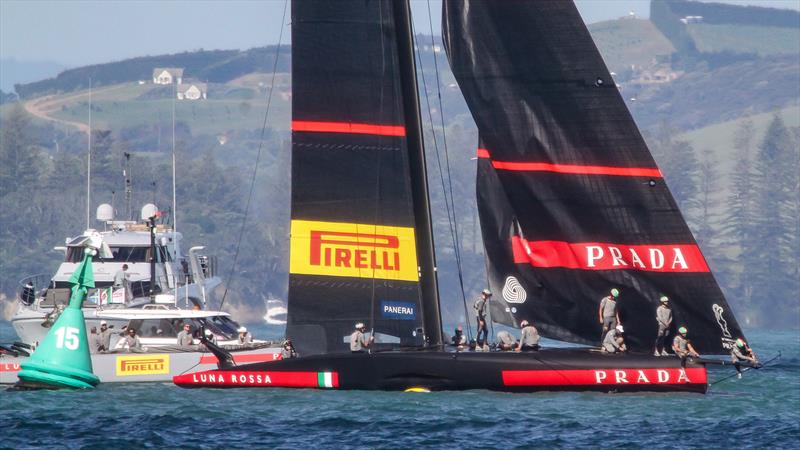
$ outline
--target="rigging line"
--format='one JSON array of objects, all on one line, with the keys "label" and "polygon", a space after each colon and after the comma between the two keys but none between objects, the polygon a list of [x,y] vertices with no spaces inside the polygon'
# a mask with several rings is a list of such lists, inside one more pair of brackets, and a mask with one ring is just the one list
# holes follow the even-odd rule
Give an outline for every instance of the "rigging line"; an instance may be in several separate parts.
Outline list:
[{"label": "rigging line", "polygon": [[232,282],[240,250],[242,240],[253,195],[256,178],[263,147],[265,131],[267,126],[278,63],[280,58],[280,53],[285,23],[288,0],[284,0],[284,4],[281,24],[275,58],[273,66],[270,89],[267,98],[267,104],[259,140],[256,160],[253,169],[250,187],[245,207],[245,209],[234,255],[233,261],[219,308],[221,310],[226,299],[229,288]]},{"label": "rigging line", "polygon": [[[377,225],[379,222],[380,205],[381,159],[382,151],[375,152],[377,160],[377,164],[375,176],[375,200],[373,221],[372,234],[373,245],[377,244]],[[375,315],[376,295],[376,284],[377,282],[375,274],[376,270],[373,266],[371,281],[369,327],[370,325],[370,335],[374,340],[376,319]],[[381,60],[381,73],[384,74],[386,69],[385,56],[386,49],[384,39],[384,21],[383,2],[378,2],[379,16],[380,38]],[[383,112],[384,100],[384,90],[380,88],[379,99],[379,111]],[[374,134],[374,143],[376,148],[380,148],[381,140],[380,135]],[[371,343],[368,352],[372,352]],[[378,123],[385,123],[382,119]]]},{"label": "rigging line", "polygon": [[449,151],[446,136],[446,130],[443,111],[443,103],[441,93],[441,87],[440,72],[438,66],[438,60],[435,50],[435,43],[432,22],[432,17],[430,5],[430,0],[428,0],[427,4],[430,34],[431,38],[431,46],[433,53],[433,59],[436,78],[437,100],[438,98],[442,138],[445,155],[445,160],[449,191],[450,201],[452,205],[452,209],[453,225],[455,237],[454,248],[458,269],[459,279],[461,286],[462,295],[466,308],[466,303],[465,290],[463,284],[463,269],[461,255],[461,243],[458,228],[458,224],[454,200],[454,196],[452,184],[452,176],[449,159]]},{"label": "rigging line", "polygon": [[[432,17],[430,5],[430,1],[428,0],[427,4],[429,28],[431,39],[431,47],[436,79],[436,85],[441,127],[442,138],[445,155],[446,168],[449,190],[449,201],[452,206],[452,220],[450,218],[450,208],[448,208],[448,220],[451,220],[450,224],[456,262],[459,283],[465,315],[465,319],[468,329],[468,338],[471,339],[472,335],[467,302],[463,278],[463,267],[461,255],[461,245],[457,222],[457,218],[452,185],[452,177],[449,160],[449,153],[447,144],[445,123],[443,113],[443,105],[440,86],[441,85],[440,74],[438,67],[438,60],[435,49],[435,43],[432,24]],[[439,164],[440,176],[441,174],[441,163],[438,161],[439,155],[432,115],[429,106],[428,111],[431,123],[431,130],[434,137],[434,142],[437,154],[437,161]],[[448,206],[447,193],[445,190],[443,176],[442,177],[442,186],[446,204]],[[426,88],[426,101],[428,101],[427,90]]]},{"label": "rigging line", "polygon": [[[465,313],[465,322],[467,326],[468,335],[468,339],[472,339],[472,334],[468,314],[466,299],[464,292],[463,281],[461,270],[460,257],[458,249],[457,235],[454,230],[454,223],[455,219],[454,206],[451,209],[452,193],[449,201],[445,185],[444,176],[436,133],[427,89],[427,85],[420,52],[416,51],[416,56],[419,63],[421,78],[426,105],[434,147],[443,195],[445,202],[446,210],[451,238],[454,248],[454,255],[456,260],[457,268]],[[416,34],[413,30],[413,16],[412,19],[412,33],[416,45]]]}]

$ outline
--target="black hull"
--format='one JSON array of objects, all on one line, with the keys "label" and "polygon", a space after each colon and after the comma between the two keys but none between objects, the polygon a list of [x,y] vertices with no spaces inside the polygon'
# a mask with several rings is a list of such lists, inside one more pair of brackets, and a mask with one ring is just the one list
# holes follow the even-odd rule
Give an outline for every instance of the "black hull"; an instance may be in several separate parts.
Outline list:
[{"label": "black hull", "polygon": [[371,354],[328,354],[264,363],[247,364],[229,369],[182,375],[174,378],[175,385],[188,388],[205,387],[221,388],[238,387],[281,387],[400,391],[416,388],[434,391],[480,389],[513,392],[567,391],[630,392],[685,392],[706,393],[707,379],[705,365],[690,363],[682,370],[679,358],[641,355],[610,355],[591,350],[554,349],[527,353],[497,352],[471,352],[453,353],[433,351],[403,352],[386,352]]}]

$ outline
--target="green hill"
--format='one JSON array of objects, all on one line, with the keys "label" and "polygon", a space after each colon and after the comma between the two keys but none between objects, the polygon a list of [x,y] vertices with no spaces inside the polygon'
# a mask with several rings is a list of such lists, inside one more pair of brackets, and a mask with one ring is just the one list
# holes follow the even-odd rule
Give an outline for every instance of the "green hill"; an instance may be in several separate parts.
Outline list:
[{"label": "green hill", "polygon": [[588,27],[610,71],[620,74],[627,70],[632,66],[642,66],[650,64],[656,59],[662,59],[675,52],[675,48],[665,36],[648,20],[623,18],[623,19],[605,21],[591,24]]}]

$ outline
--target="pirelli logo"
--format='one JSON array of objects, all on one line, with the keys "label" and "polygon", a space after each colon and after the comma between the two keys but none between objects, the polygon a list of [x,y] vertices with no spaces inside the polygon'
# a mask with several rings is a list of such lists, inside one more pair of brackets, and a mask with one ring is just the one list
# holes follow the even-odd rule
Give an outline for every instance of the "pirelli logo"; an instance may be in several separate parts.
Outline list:
[{"label": "pirelli logo", "polygon": [[398,227],[363,224],[293,220],[291,224],[290,273],[297,274],[320,275],[414,281],[418,281],[418,273],[414,229],[409,227]]},{"label": "pirelli logo", "polygon": [[123,376],[148,375],[157,374],[167,374],[170,372],[169,361],[169,355],[165,354],[156,354],[144,356],[118,356],[116,360],[116,376]]}]

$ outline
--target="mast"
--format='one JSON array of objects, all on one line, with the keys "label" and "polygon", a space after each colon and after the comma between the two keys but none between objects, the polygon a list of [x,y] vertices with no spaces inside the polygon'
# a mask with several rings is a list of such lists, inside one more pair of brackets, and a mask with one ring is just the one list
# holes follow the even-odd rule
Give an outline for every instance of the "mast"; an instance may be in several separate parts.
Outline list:
[{"label": "mast", "polygon": [[421,294],[423,299],[422,305],[423,321],[427,345],[438,346],[442,344],[442,330],[433,235],[430,207],[425,154],[420,115],[412,30],[408,1],[393,1],[393,5],[397,31],[397,43],[402,97],[406,127],[413,207],[414,211]]}]

